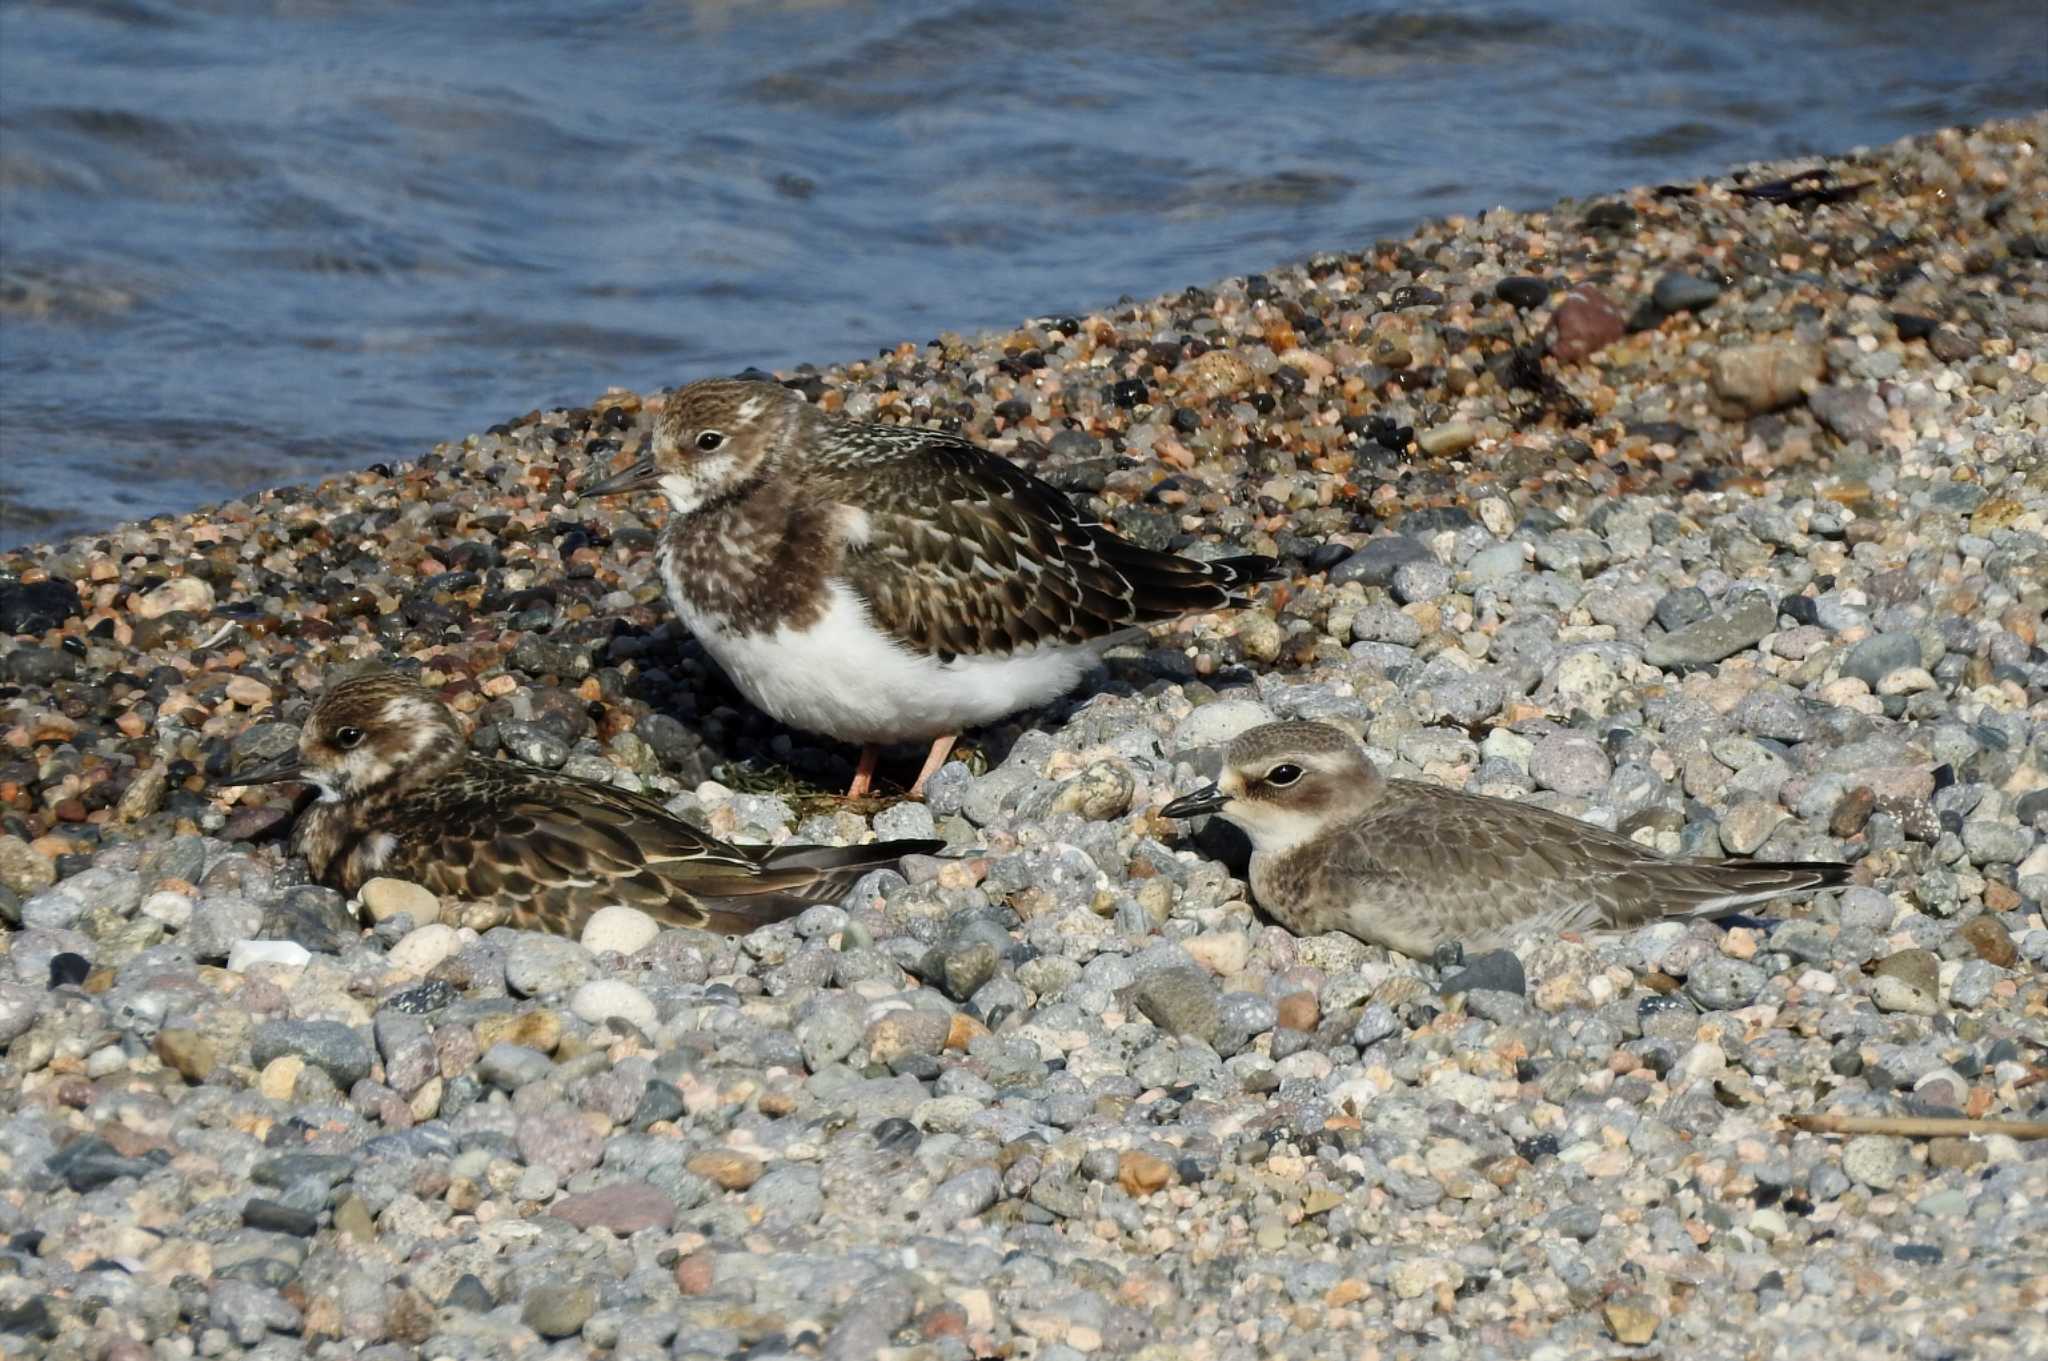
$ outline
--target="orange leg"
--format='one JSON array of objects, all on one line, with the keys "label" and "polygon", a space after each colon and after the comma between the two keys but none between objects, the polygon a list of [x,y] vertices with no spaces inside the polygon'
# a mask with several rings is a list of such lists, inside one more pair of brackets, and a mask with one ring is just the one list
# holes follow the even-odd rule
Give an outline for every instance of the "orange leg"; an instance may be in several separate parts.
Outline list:
[{"label": "orange leg", "polygon": [[926,783],[945,763],[957,740],[957,734],[944,736],[935,740],[920,772],[909,792],[911,798],[923,798]]},{"label": "orange leg", "polygon": [[881,749],[873,744],[863,745],[855,776],[846,796],[849,800],[865,797],[869,792]]}]

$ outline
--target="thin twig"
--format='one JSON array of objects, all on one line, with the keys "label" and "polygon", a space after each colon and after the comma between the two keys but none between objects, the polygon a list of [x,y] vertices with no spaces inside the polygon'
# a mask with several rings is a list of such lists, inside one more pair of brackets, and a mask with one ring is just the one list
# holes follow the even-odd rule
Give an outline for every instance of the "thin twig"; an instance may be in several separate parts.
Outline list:
[{"label": "thin twig", "polygon": [[2002,1135],[2016,1139],[2048,1139],[2048,1122],[1976,1119],[1957,1117],[1880,1116],[1872,1117],[1829,1114],[1813,1114],[1787,1117],[1787,1123],[1795,1128],[1813,1133],[1847,1135],[1873,1134],[1920,1138]]}]

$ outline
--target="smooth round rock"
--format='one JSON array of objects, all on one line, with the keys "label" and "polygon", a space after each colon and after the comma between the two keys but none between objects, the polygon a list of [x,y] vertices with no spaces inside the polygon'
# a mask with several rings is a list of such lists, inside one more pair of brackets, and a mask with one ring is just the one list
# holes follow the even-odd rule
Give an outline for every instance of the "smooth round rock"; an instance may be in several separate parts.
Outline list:
[{"label": "smooth round rock", "polygon": [[418,927],[393,945],[385,958],[392,970],[408,975],[423,976],[461,948],[461,938],[456,928],[437,923]]},{"label": "smooth round rock", "polygon": [[616,1018],[632,1025],[643,1034],[651,1035],[658,1024],[658,1013],[655,1005],[642,990],[632,984],[616,979],[597,979],[583,984],[577,988],[570,1001],[570,1012],[590,1024],[599,1025]]},{"label": "smooth round rock", "polygon": [[521,1321],[545,1338],[558,1339],[572,1336],[578,1333],[596,1310],[598,1294],[595,1288],[586,1283],[543,1283],[528,1292],[521,1310]]},{"label": "smooth round rock", "polygon": [[363,884],[359,897],[363,907],[373,921],[380,923],[402,913],[410,915],[416,927],[434,923],[439,920],[440,906],[438,897],[424,887],[409,881],[387,877],[376,877]]},{"label": "smooth round rock", "polygon": [[638,909],[621,905],[601,907],[588,918],[580,937],[581,945],[592,954],[611,952],[631,956],[649,944],[659,935],[662,928],[650,915]]}]

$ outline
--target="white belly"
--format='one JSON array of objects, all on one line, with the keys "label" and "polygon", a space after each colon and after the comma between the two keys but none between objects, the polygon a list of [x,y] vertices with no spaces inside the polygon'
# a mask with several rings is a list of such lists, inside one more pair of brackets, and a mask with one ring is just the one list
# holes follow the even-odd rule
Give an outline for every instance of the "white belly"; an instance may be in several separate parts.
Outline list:
[{"label": "white belly", "polygon": [[832,606],[818,622],[801,632],[782,627],[771,634],[735,635],[689,608],[678,591],[670,589],[679,616],[751,703],[787,726],[859,744],[925,740],[992,723],[1012,713],[1040,706],[1070,691],[1094,664],[1093,650],[1086,646],[1043,647],[1005,656],[963,656],[944,662],[909,650],[876,628],[863,601],[841,583],[832,583]]}]

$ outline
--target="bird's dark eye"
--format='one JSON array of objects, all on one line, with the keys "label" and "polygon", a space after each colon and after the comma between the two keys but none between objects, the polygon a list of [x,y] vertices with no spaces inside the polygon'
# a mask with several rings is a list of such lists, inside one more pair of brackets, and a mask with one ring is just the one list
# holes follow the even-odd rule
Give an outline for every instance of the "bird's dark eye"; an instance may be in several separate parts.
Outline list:
[{"label": "bird's dark eye", "polygon": [[707,430],[698,434],[695,441],[696,448],[704,452],[712,452],[721,447],[725,440],[725,436],[720,432],[713,430]]},{"label": "bird's dark eye", "polygon": [[365,734],[361,727],[345,726],[336,730],[333,736],[334,744],[344,750],[349,750],[356,747],[364,740]]},{"label": "bird's dark eye", "polygon": [[1288,786],[1298,781],[1304,773],[1301,767],[1292,763],[1282,763],[1270,769],[1265,778],[1266,784],[1282,787]]}]

